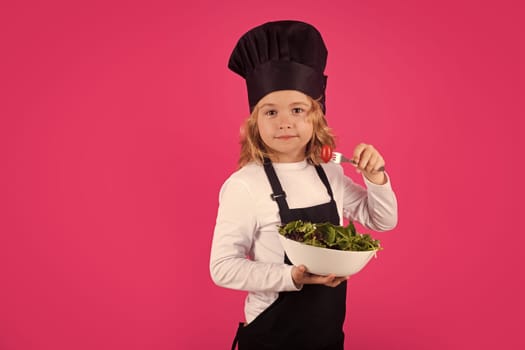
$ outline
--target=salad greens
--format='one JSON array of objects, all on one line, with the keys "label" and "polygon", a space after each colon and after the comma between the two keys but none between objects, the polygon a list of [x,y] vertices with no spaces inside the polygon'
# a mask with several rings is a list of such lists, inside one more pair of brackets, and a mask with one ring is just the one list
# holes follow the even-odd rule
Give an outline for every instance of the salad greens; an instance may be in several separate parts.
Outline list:
[{"label": "salad greens", "polygon": [[378,240],[374,239],[368,234],[363,234],[357,233],[354,224],[350,221],[347,227],[335,225],[330,223],[317,223],[305,222],[301,220],[292,221],[285,225],[279,226],[279,233],[284,236],[295,241],[314,246],[338,250],[351,251],[365,251],[378,250],[382,249]]}]

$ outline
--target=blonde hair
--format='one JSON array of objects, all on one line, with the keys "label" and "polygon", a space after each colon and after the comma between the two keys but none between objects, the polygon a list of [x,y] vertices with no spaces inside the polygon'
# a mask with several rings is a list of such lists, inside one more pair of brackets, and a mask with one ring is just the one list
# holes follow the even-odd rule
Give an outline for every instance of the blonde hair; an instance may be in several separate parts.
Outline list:
[{"label": "blonde hair", "polygon": [[[272,155],[268,150],[265,144],[260,136],[257,124],[257,120],[259,108],[256,104],[249,118],[246,119],[241,130],[241,149],[238,164],[239,168],[251,162],[262,164],[265,158],[272,159]],[[329,128],[320,104],[318,101],[308,97],[312,106],[308,113],[308,117],[313,126],[313,132],[312,137],[306,148],[305,155],[308,162],[316,165],[324,162],[321,158],[321,149],[323,145],[327,145],[335,149],[335,138],[330,128]]]}]

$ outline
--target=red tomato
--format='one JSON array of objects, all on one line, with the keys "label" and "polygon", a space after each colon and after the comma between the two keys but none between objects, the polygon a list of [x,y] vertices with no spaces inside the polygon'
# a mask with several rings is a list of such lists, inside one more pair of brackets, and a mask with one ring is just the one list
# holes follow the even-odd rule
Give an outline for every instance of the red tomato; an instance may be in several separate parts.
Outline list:
[{"label": "red tomato", "polygon": [[324,162],[329,162],[332,158],[332,148],[328,145],[323,145],[321,149],[321,158],[322,158]]}]

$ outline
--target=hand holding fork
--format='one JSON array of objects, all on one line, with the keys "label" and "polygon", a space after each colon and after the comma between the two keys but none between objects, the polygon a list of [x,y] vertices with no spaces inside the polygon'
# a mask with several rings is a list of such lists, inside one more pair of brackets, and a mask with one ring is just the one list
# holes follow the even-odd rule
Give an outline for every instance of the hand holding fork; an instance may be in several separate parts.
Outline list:
[{"label": "hand holding fork", "polygon": [[[343,162],[347,162],[352,164],[356,166],[356,168],[359,164],[356,160],[352,159],[346,158],[342,153],[333,151],[335,152],[332,152],[332,156],[331,161],[339,164]],[[380,172],[384,172],[385,170],[384,166],[380,166],[378,169],[374,169],[373,171]]]},{"label": "hand holding fork", "polygon": [[326,145],[322,147],[321,156],[325,162],[330,161],[337,163],[348,162],[354,165],[359,173],[361,173],[371,181],[377,184],[384,184],[386,181],[386,177],[384,173],[385,169],[384,164],[384,160],[380,153],[371,145],[362,143],[355,147],[352,159],[345,157],[341,152],[334,152],[331,147]]}]

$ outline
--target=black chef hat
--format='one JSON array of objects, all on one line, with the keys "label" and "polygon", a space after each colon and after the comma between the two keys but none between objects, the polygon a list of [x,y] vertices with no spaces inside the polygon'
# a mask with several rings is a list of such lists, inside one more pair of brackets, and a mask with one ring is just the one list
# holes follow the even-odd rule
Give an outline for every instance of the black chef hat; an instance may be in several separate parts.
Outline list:
[{"label": "black chef hat", "polygon": [[270,92],[281,90],[298,90],[315,99],[319,99],[325,112],[325,101],[326,77],[324,73],[327,56],[327,50],[319,31],[311,25],[303,22],[295,21],[276,21],[266,23],[250,30],[240,38],[230,57],[228,67],[246,80],[250,110],[251,112],[259,100]]}]

